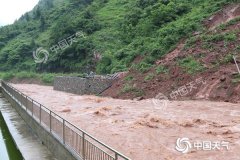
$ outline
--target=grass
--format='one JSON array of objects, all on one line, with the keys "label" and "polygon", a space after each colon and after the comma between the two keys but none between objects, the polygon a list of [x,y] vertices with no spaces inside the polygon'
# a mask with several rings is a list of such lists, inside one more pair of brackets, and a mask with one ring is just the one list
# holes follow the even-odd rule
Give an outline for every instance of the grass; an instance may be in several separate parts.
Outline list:
[{"label": "grass", "polygon": [[223,30],[224,30],[228,27],[232,25],[233,25],[237,24],[240,20],[240,17],[239,17],[237,18],[236,18],[230,21],[225,24],[221,24],[218,28],[218,29]]},{"label": "grass", "polygon": [[236,33],[232,32],[225,34],[224,39],[224,41],[229,42],[231,42],[236,41],[238,37],[237,37]]},{"label": "grass", "polygon": [[214,47],[213,49],[213,44],[212,43],[204,42],[203,41],[202,48],[205,49],[206,49],[210,51],[213,51]]},{"label": "grass", "polygon": [[8,81],[14,78],[15,77],[13,73],[12,72],[8,72],[6,73],[0,73],[0,79],[7,81]]},{"label": "grass", "polygon": [[132,68],[141,72],[141,73],[145,73],[146,72],[152,67],[154,66],[145,62],[141,62],[137,64],[135,64],[131,67],[134,67]]},{"label": "grass", "polygon": [[[205,35],[201,36],[202,42],[203,40],[203,46],[201,46],[205,49],[210,49],[208,50],[212,49],[213,45],[212,47],[212,43],[214,43],[222,41],[225,43],[223,44],[229,44],[227,43],[233,42],[237,40],[237,36],[236,33],[232,32],[228,32],[230,33],[221,34],[207,35]],[[189,44],[187,45],[191,45],[191,44],[189,41],[190,44],[187,43],[186,45]],[[192,43],[194,43],[193,41]]]},{"label": "grass", "polygon": [[33,72],[28,72],[22,71],[24,72],[19,72],[14,75],[14,77],[15,77],[20,80],[25,79],[33,79],[38,78],[38,74]]},{"label": "grass", "polygon": [[201,64],[201,63],[196,60],[191,56],[189,56],[183,59],[179,60],[179,62],[178,62],[180,67],[182,67],[187,73],[191,74],[195,74],[203,71],[205,67],[202,65]]},{"label": "grass", "polygon": [[54,81],[54,77],[57,76],[67,76],[82,77],[86,76],[86,75],[79,73],[71,73],[67,74],[63,73],[43,73],[29,72],[23,71],[19,72],[15,72],[11,71],[12,72],[0,72],[0,79],[1,79],[5,81],[10,81],[14,79],[21,81],[22,80],[27,80],[31,79],[39,81],[44,84],[48,85],[52,85]]},{"label": "grass", "polygon": [[44,84],[50,85],[53,84],[54,78],[56,76],[61,74],[49,73],[43,73],[27,72],[23,71],[21,72],[0,72],[0,79],[4,80],[5,81],[10,81],[14,79],[21,81],[22,80],[26,80],[33,79],[38,80]]},{"label": "grass", "polygon": [[168,73],[169,71],[165,66],[159,65],[156,69],[156,73],[159,74],[164,73]]},{"label": "grass", "polygon": [[232,78],[232,83],[240,83],[240,75],[236,75],[237,76],[234,76],[233,80]]},{"label": "grass", "polygon": [[144,91],[141,89],[139,89],[129,84],[125,84],[121,91],[121,93],[134,93],[135,95],[135,96],[139,97],[144,95]]},{"label": "grass", "polygon": [[240,52],[240,46],[239,44],[236,48],[236,51]]},{"label": "grass", "polygon": [[149,73],[144,79],[146,81],[152,80],[154,78],[154,74],[153,73]]},{"label": "grass", "polygon": [[232,61],[233,59],[233,55],[232,54],[228,54],[223,58],[222,63],[225,64],[226,64]]},{"label": "grass", "polygon": [[218,41],[223,41],[224,39],[224,34],[213,34],[211,35],[205,35],[201,36],[201,38],[204,44],[213,43],[220,42]]},{"label": "grass", "polygon": [[198,41],[198,37],[195,36],[190,38],[186,41],[184,48],[185,49],[192,48],[196,46],[196,42]]},{"label": "grass", "polygon": [[44,74],[40,75],[41,81],[46,84],[53,84],[54,78],[56,75],[55,74],[51,74],[47,73],[49,74]]},{"label": "grass", "polygon": [[[237,40],[237,36],[235,32],[229,32],[224,34],[212,34],[212,35],[203,35],[203,36],[201,36],[201,38],[203,40],[203,44],[207,45],[207,44],[210,44],[210,43],[216,43],[216,42],[224,41],[225,43],[232,42]],[[187,44],[190,43],[189,45],[191,45],[191,43],[194,43],[194,37],[193,40],[192,40],[193,42],[191,42],[191,39],[190,39],[190,42],[187,43]]]},{"label": "grass", "polygon": [[133,76],[129,75],[125,77],[124,80],[127,81],[131,81],[135,78]]}]

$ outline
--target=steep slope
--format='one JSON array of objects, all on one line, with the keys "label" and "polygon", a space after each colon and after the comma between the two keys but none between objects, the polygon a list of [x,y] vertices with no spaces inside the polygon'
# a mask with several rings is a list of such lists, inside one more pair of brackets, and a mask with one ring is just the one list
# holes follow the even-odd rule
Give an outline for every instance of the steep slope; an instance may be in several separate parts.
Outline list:
[{"label": "steep slope", "polygon": [[[222,8],[225,5],[236,1],[234,0],[160,0],[152,0],[148,1],[142,0],[130,1],[124,0],[120,1],[116,0],[41,0],[37,6],[30,12],[25,14],[17,21],[12,25],[7,26],[0,28],[0,71],[7,71],[11,70],[16,72],[24,70],[29,71],[66,72],[77,72],[81,73],[85,72],[96,71],[99,73],[107,73],[128,70],[132,64],[131,62],[139,55],[143,56],[143,62],[139,63],[138,67],[143,68],[152,67],[154,61],[167,53],[174,48],[179,41],[183,38],[189,37],[193,31],[203,31],[204,27],[201,25],[203,20]],[[79,38],[77,42],[64,49],[57,52],[51,52],[49,48],[79,31],[84,32],[87,38]],[[49,58],[46,64],[35,64],[32,54],[38,47],[42,47],[50,52]],[[94,53],[101,55],[101,59],[94,59]]]},{"label": "steep slope", "polygon": [[[104,95],[120,98],[133,98],[137,97],[150,98],[156,97],[160,93],[173,100],[196,99],[206,99],[235,102],[240,102],[240,76],[233,58],[234,55],[240,68],[240,7],[239,3],[234,5],[229,5],[204,22],[208,29],[203,32],[194,32],[191,38],[180,41],[178,45],[174,50],[155,62],[155,66],[149,69],[140,71],[138,68],[132,68],[126,77],[115,83],[112,88],[106,91]],[[137,64],[140,58],[135,60]],[[115,93],[117,89],[119,92]]]}]

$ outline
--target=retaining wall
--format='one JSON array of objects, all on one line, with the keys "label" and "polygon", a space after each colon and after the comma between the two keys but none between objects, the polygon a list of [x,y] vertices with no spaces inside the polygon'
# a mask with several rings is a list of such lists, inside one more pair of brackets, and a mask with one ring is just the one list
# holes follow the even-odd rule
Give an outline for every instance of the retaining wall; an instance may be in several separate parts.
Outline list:
[{"label": "retaining wall", "polygon": [[60,77],[55,77],[54,82],[54,90],[64,91],[66,92],[83,95],[84,94],[99,94],[106,89],[111,86],[114,80],[115,79],[99,77],[91,78],[72,77],[70,77],[58,76]]}]

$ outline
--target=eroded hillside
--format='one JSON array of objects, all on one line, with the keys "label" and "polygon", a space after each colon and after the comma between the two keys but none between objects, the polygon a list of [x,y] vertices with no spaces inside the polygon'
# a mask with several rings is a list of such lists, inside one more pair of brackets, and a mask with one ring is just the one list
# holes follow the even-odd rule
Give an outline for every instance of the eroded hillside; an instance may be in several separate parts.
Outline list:
[{"label": "eroded hillside", "polygon": [[[235,102],[240,102],[240,75],[238,74],[236,65],[233,58],[234,55],[240,67],[240,5],[238,4],[227,6],[223,9],[204,21],[206,28],[206,30],[202,32],[194,32],[191,38],[181,40],[175,49],[162,58],[156,61],[154,67],[143,70],[133,67],[125,78],[115,83],[112,87],[103,94],[119,98],[151,98],[155,97],[160,93],[171,99],[206,99]],[[138,57],[135,61],[136,65],[141,61],[142,57]],[[120,92],[116,92],[117,89]]]}]

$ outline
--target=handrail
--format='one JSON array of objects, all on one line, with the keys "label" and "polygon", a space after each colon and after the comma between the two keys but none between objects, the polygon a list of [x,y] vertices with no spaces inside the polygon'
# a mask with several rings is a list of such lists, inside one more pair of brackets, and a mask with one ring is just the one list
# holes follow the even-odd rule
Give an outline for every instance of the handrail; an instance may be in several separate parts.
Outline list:
[{"label": "handrail", "polygon": [[[94,137],[82,129],[77,127],[73,124],[59,115],[53,111],[49,109],[40,103],[34,100],[9,84],[3,81],[1,81],[2,87],[6,92],[9,95],[25,110],[32,118],[36,120],[36,122],[45,127],[49,127],[46,130],[52,134],[55,138],[60,139],[61,143],[72,153],[77,154],[77,159],[90,160],[121,160],[131,160],[129,158],[102,142],[98,140]],[[71,133],[75,134],[79,137],[74,140],[75,137],[65,137],[68,132],[67,128],[71,129]],[[78,141],[78,145],[69,144],[68,141]],[[60,125],[62,128],[55,128],[54,125],[53,120],[55,120],[55,126]],[[79,132],[77,132],[70,128],[70,126]],[[49,122],[44,122],[48,118],[49,118]],[[41,119],[44,115],[46,119]],[[90,138],[91,142],[88,140],[85,138]],[[34,109],[39,111],[35,113]],[[75,146],[82,146],[78,148]],[[56,115],[59,119],[55,118]],[[32,106],[28,106],[29,103]],[[89,143],[87,146],[86,142]],[[39,118],[37,120],[34,118]],[[77,133],[80,132],[81,134]],[[90,144],[90,147],[88,148]],[[79,140],[80,137],[80,142]],[[91,147],[92,144],[92,149]]]}]

